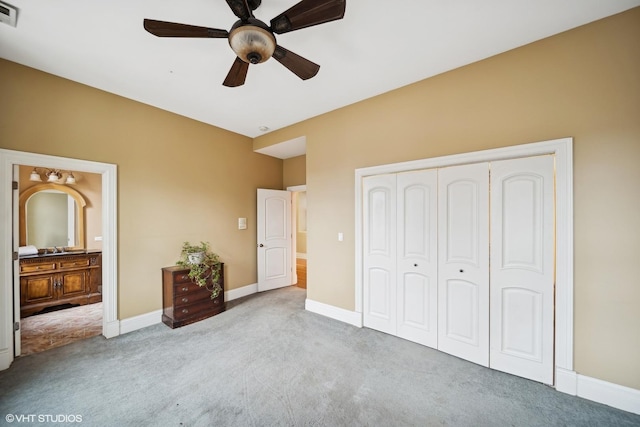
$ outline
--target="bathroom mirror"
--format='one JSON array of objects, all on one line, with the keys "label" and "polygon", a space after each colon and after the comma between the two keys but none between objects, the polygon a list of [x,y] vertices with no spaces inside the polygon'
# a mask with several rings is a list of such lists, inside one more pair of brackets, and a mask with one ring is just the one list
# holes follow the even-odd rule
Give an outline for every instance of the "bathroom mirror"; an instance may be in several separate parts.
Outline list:
[{"label": "bathroom mirror", "polygon": [[85,249],[84,224],[84,209],[86,202],[83,196],[74,189],[60,184],[46,183],[31,187],[21,193],[19,199],[19,220],[20,246],[33,245],[40,249],[44,248],[63,247],[73,249]]}]

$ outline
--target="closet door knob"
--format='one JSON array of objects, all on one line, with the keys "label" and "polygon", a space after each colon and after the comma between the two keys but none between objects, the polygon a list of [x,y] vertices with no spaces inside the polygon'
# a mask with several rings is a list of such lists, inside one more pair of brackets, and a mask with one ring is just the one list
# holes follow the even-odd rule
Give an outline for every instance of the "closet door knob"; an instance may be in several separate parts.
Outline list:
[{"label": "closet door knob", "polygon": [[465,271],[462,269],[460,269],[459,272],[462,273]]},{"label": "closet door knob", "polygon": [[261,247],[261,248],[265,246],[261,243],[257,246],[260,247]]},{"label": "closet door knob", "polygon": [[419,264],[415,264],[414,262],[414,267],[417,267],[418,265]]}]

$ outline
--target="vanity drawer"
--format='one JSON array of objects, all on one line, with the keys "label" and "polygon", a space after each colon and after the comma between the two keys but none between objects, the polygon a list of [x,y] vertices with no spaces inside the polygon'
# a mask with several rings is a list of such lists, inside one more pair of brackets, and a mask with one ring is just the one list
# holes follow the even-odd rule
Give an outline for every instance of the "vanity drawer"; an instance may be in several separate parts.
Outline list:
[{"label": "vanity drawer", "polygon": [[90,266],[90,262],[89,258],[85,258],[83,259],[79,259],[61,260],[60,263],[60,268],[62,269],[79,268],[89,267]]},{"label": "vanity drawer", "polygon": [[46,263],[20,264],[20,274],[29,273],[43,273],[57,270],[56,269],[56,262],[46,262]]}]

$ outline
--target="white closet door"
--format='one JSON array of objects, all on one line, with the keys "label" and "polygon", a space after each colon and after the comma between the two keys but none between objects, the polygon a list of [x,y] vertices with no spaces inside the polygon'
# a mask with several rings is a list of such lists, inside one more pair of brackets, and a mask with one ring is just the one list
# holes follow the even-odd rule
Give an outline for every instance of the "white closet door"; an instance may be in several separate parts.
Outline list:
[{"label": "white closet door", "polygon": [[434,348],[437,348],[437,170],[425,170],[398,174],[397,179],[397,325],[397,336]]},{"label": "white closet door", "polygon": [[363,179],[363,210],[364,214],[363,229],[363,284],[364,292],[363,309],[364,313],[363,320],[364,326],[394,335],[397,333],[396,288],[396,174],[367,177]]},{"label": "white closet door", "polygon": [[489,193],[489,167],[487,163],[441,168],[438,173],[438,276],[438,349],[445,352],[484,366],[489,365]]},{"label": "white closet door", "polygon": [[549,384],[553,384],[554,296],[554,160],[552,156],[537,157],[493,162],[491,166],[491,251],[491,367],[512,374]]}]

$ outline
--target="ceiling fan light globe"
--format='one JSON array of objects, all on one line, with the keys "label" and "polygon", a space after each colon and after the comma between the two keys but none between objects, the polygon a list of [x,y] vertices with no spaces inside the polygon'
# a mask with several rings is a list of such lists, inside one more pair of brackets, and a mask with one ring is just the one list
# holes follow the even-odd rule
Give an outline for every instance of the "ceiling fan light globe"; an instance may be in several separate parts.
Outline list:
[{"label": "ceiling fan light globe", "polygon": [[252,25],[243,25],[231,30],[228,38],[230,46],[239,58],[248,63],[256,64],[266,61],[272,56],[276,46],[275,37],[268,30]]}]

